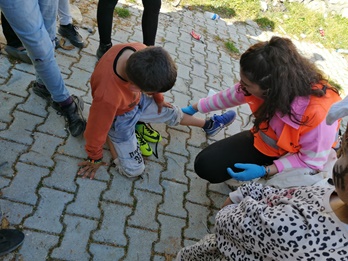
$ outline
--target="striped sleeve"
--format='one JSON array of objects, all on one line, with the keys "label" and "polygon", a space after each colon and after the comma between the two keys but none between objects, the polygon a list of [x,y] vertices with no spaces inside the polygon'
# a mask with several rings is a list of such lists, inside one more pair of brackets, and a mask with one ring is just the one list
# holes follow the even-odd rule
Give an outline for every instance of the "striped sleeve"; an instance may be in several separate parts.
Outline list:
[{"label": "striped sleeve", "polygon": [[308,167],[314,170],[322,170],[325,164],[328,160],[329,155],[333,144],[336,139],[337,131],[337,122],[330,126],[326,124],[325,120],[315,128],[301,136],[299,141],[301,148],[299,152],[292,154],[288,154],[280,159],[273,161],[279,172],[283,171],[285,169],[304,167]]},{"label": "striped sleeve", "polygon": [[246,103],[244,94],[240,91],[238,91],[240,84],[238,83],[231,88],[226,89],[208,97],[200,99],[198,103],[198,111],[202,113],[207,113],[212,111],[221,110],[237,106]]}]

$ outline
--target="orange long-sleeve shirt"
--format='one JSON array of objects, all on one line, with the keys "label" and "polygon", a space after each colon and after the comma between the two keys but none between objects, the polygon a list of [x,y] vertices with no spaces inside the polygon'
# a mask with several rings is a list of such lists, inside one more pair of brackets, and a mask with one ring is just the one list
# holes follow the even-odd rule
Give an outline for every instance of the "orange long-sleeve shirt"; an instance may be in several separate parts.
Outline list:
[{"label": "orange long-sleeve shirt", "polygon": [[[106,53],[103,56],[98,63],[91,77],[91,87],[93,100],[90,110],[86,128],[84,135],[86,142],[85,148],[89,158],[94,159],[100,159],[103,155],[103,145],[105,144],[108,133],[115,117],[130,111],[140,102],[141,92],[136,92],[129,90],[129,83],[120,77],[115,70],[118,59],[124,50],[131,49],[135,51],[140,50],[147,47],[143,44],[139,43],[128,43],[126,44],[119,44],[114,46]],[[163,95],[159,93],[153,95],[156,101],[163,101]]]}]

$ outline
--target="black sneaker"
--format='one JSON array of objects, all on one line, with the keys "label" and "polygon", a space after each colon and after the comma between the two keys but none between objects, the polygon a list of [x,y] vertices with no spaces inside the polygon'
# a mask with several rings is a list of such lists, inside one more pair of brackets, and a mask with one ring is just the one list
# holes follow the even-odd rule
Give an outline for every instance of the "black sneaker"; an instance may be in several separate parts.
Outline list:
[{"label": "black sneaker", "polygon": [[56,111],[61,112],[61,109],[58,103],[53,101],[50,93],[47,89],[45,85],[39,84],[39,83],[35,81],[32,86],[33,91],[35,94],[48,101]]},{"label": "black sneaker", "polygon": [[61,113],[57,113],[60,114],[64,116],[68,124],[68,128],[72,136],[76,137],[83,133],[86,127],[86,121],[83,116],[82,112],[84,107],[84,103],[82,99],[82,98],[72,95],[73,100],[72,104],[64,108],[61,108]]},{"label": "black sneaker", "polygon": [[20,231],[16,229],[0,229],[0,256],[6,255],[7,254],[13,251],[19,247],[23,243],[25,235]]},{"label": "black sneaker", "polygon": [[98,59],[98,60],[112,47],[112,43],[106,44],[100,43],[100,44],[97,50],[96,55]]},{"label": "black sneaker", "polygon": [[52,100],[50,92],[47,89],[45,85],[39,84],[39,83],[35,81],[32,86],[33,91],[34,93],[42,98],[43,98],[50,102]]},{"label": "black sneaker", "polygon": [[62,36],[66,38],[75,46],[79,48],[83,48],[84,46],[84,42],[81,36],[77,31],[78,27],[75,26],[71,24],[67,24],[69,25],[60,25],[58,31],[58,33]]}]

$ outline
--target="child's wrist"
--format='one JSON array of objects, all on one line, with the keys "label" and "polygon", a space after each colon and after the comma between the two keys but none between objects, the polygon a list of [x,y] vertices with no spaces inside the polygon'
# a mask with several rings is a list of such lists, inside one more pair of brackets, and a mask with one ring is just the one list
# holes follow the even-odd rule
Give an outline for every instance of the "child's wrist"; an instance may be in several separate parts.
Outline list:
[{"label": "child's wrist", "polygon": [[98,164],[102,162],[102,158],[95,160],[88,157],[87,160],[89,162],[94,164]]}]

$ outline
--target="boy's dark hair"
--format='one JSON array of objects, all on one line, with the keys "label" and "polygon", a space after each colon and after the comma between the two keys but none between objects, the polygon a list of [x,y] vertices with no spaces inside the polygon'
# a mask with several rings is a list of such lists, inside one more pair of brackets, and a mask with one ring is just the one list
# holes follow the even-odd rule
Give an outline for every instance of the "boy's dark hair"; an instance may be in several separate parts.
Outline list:
[{"label": "boy's dark hair", "polygon": [[171,89],[174,85],[176,81],[177,73],[177,67],[173,60],[167,51],[161,47],[157,47],[151,46],[135,52],[130,56],[126,64],[126,73],[129,80],[139,87],[142,91],[147,92],[165,92]]}]

